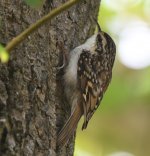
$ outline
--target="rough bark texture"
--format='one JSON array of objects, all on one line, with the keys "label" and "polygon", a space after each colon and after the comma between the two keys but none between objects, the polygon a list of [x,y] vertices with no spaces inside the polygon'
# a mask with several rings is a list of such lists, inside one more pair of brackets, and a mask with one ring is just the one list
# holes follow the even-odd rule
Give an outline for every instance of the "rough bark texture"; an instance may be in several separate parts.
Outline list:
[{"label": "rough bark texture", "polygon": [[[95,25],[92,19],[97,17],[99,5],[99,0],[84,0],[67,11],[58,16],[50,22],[44,25],[34,33],[32,34],[22,43],[10,53],[10,61],[6,64],[0,64],[0,156],[53,156],[57,155],[64,156],[72,156],[74,149],[74,138],[72,138],[66,146],[62,147],[56,148],[56,139],[58,130],[60,130],[68,117],[70,112],[70,106],[63,101],[63,89],[61,85],[61,74],[57,75],[56,67],[59,63],[62,50],[60,45],[61,42],[68,53],[73,48],[79,45],[94,32]],[[34,9],[29,6],[27,6],[23,0],[0,0],[0,43],[6,44],[10,40],[30,25],[54,8],[64,3],[64,0],[46,0],[42,8]]]}]

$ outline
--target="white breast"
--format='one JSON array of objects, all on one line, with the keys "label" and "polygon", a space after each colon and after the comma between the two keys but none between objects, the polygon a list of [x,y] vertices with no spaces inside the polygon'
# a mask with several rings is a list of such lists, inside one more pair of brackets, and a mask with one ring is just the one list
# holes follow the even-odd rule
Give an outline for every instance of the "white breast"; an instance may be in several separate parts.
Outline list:
[{"label": "white breast", "polygon": [[67,84],[68,85],[74,86],[75,88],[77,81],[77,66],[80,55],[82,53],[83,49],[90,50],[90,51],[94,49],[95,49],[95,43],[96,35],[93,35],[92,37],[88,39],[85,43],[77,47],[70,52],[69,61],[69,63],[66,69],[66,71],[64,77],[65,81]]}]

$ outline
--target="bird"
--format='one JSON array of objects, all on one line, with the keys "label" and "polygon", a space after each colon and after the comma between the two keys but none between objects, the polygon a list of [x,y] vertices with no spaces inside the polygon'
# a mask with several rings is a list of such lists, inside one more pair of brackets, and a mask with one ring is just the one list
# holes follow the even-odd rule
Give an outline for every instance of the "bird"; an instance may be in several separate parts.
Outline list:
[{"label": "bird", "polygon": [[64,74],[63,78],[64,84],[64,89],[65,95],[67,100],[71,106],[71,114],[69,118],[63,127],[58,133],[57,138],[57,146],[65,145],[66,143],[75,132],[79,121],[83,115],[84,121],[82,126],[82,130],[86,129],[90,119],[99,106],[103,97],[105,92],[107,89],[112,77],[112,69],[114,64],[116,53],[116,46],[113,40],[107,33],[102,31],[98,22],[97,22],[98,31],[88,39],[82,44],[70,51],[68,58],[68,62],[64,69]]}]

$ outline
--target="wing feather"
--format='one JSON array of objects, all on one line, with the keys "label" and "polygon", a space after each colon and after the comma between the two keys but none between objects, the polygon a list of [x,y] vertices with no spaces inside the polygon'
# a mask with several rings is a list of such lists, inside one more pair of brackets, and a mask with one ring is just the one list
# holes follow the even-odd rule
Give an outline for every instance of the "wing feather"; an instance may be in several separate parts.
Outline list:
[{"label": "wing feather", "polygon": [[[84,113],[84,122],[82,128],[83,129],[85,129],[87,126],[89,120],[92,116],[99,105],[101,100],[102,100],[103,94],[109,84],[107,80],[108,80],[107,73],[101,69],[101,64],[99,56],[95,54],[91,54],[89,51],[83,50],[83,51],[80,56],[78,63],[78,72],[79,89],[81,93],[83,99],[82,101],[81,99]],[[95,70],[98,69],[100,70]]]}]

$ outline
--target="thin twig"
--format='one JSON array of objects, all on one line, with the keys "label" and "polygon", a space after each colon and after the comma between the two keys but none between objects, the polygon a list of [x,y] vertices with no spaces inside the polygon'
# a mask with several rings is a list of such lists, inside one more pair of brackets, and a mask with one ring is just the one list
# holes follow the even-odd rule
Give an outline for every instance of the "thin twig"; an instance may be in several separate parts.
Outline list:
[{"label": "thin twig", "polygon": [[53,10],[49,13],[40,19],[35,23],[29,26],[30,27],[26,29],[20,34],[14,38],[8,43],[6,47],[5,46],[6,51],[10,52],[13,49],[26,38],[27,38],[28,34],[29,35],[33,32],[38,28],[48,21],[49,20],[50,20],[56,16],[69,8],[80,1],[81,0],[71,0],[67,1],[67,2],[63,4],[59,7]]}]

